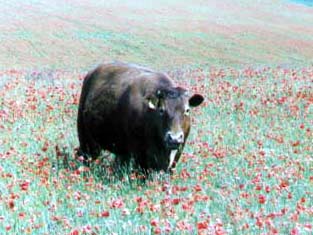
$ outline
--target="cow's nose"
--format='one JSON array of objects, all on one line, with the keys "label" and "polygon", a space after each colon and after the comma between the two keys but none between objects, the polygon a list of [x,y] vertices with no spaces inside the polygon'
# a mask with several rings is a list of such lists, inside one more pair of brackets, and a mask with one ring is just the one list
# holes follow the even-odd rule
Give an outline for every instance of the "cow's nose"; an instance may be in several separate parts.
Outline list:
[{"label": "cow's nose", "polygon": [[184,133],[182,131],[178,132],[174,132],[170,131],[168,132],[167,132],[166,136],[166,140],[167,144],[170,148],[175,149],[179,147],[179,145],[183,143],[184,141]]}]

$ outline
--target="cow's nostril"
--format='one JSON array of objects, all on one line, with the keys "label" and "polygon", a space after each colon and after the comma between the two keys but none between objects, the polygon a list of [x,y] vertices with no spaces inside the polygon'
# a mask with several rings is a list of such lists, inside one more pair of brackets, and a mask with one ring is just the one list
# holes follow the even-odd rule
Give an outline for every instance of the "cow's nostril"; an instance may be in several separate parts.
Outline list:
[{"label": "cow's nostril", "polygon": [[165,140],[167,141],[171,141],[172,137],[170,132],[167,132],[165,136]]},{"label": "cow's nostril", "polygon": [[182,143],[184,140],[184,133],[182,132],[175,133],[169,132],[166,135],[167,142],[168,141],[174,143]]}]

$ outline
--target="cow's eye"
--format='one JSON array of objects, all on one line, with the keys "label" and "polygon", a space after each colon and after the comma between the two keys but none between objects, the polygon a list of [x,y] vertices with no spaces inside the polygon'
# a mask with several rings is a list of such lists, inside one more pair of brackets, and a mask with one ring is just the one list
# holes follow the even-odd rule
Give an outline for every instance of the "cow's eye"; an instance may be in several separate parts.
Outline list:
[{"label": "cow's eye", "polygon": [[190,112],[190,108],[186,108],[185,113],[183,113],[187,116],[189,116]]}]

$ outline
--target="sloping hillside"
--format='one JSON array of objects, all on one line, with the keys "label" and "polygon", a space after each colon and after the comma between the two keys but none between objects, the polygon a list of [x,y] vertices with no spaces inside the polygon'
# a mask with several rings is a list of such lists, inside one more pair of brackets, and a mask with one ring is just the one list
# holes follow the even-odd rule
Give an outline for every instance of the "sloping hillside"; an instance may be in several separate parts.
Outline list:
[{"label": "sloping hillside", "polygon": [[23,1],[14,0],[2,2],[0,16],[0,69],[46,67],[50,68],[85,69],[104,60],[111,60],[115,59],[131,61],[157,67],[176,67],[188,64],[238,65],[247,64],[295,64],[312,62],[313,54],[313,8],[284,1],[266,1],[230,0],[218,1],[214,0],[160,1],[124,1],[120,3],[114,0],[98,1],[60,1],[31,0]]}]

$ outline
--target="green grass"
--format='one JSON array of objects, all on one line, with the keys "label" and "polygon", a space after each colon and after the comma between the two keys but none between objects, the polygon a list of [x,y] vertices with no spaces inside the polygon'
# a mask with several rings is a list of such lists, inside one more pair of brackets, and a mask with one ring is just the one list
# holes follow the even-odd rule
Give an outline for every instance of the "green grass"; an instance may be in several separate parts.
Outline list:
[{"label": "green grass", "polygon": [[[103,160],[92,164],[89,169],[73,157],[78,146],[76,131],[77,102],[81,83],[81,75],[64,72],[36,73],[12,71],[4,75],[7,79],[5,89],[1,90],[1,121],[0,215],[1,223],[0,234],[19,234],[23,233],[38,234],[106,234],[110,233],[123,234],[173,234],[206,233],[253,234],[270,233],[289,234],[293,229],[303,235],[312,232],[311,214],[312,204],[312,90],[310,84],[313,73],[312,67],[294,70],[278,68],[252,69],[204,69],[172,71],[173,76],[179,75],[181,85],[196,89],[207,97],[204,106],[194,111],[193,130],[183,156],[174,175],[161,177],[158,173],[152,180],[145,183],[128,173],[124,173],[122,179],[112,176],[111,160],[107,160],[108,154],[104,153]],[[191,81],[195,81],[198,86],[192,86]]]}]

